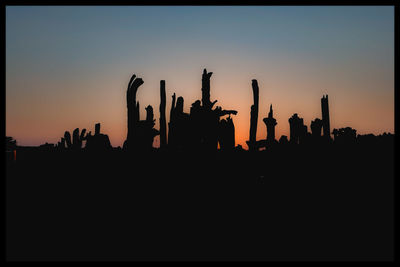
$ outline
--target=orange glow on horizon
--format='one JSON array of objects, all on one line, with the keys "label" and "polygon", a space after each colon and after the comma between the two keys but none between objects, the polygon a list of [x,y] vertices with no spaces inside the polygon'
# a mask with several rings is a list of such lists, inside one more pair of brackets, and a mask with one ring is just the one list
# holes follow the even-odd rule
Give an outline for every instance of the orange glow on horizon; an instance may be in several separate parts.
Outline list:
[{"label": "orange glow on horizon", "polygon": [[[285,84],[279,88],[277,84],[270,83],[267,87],[264,83],[264,79],[258,79],[260,88],[259,111],[259,117],[257,129],[257,140],[266,139],[266,127],[262,119],[268,116],[269,104],[273,104],[274,116],[277,120],[276,133],[277,140],[283,135],[289,136],[289,126],[288,119],[294,113],[298,113],[308,127],[309,133],[311,120],[322,117],[321,113],[320,100],[323,94],[329,94],[331,129],[349,126],[355,128],[359,134],[393,132],[394,120],[393,121],[394,105],[388,105],[380,95],[375,93],[375,99],[367,98],[362,98],[355,102],[345,96],[351,92],[338,93],[321,90],[302,91],[291,96],[289,86]],[[121,146],[125,140],[127,131],[126,94],[126,86],[120,81],[118,91],[104,92],[96,95],[91,99],[87,97],[75,98],[74,107],[68,107],[63,104],[50,103],[50,105],[35,98],[29,98],[21,100],[19,105],[36,106],[41,106],[41,109],[34,109],[28,114],[19,114],[19,124],[13,124],[9,114],[7,121],[7,135],[15,137],[19,145],[39,145],[46,142],[57,143],[67,130],[71,132],[76,128],[85,128],[93,133],[95,123],[101,122],[101,132],[109,135],[111,143],[114,147]],[[247,149],[246,142],[249,138],[250,118],[250,107],[252,103],[252,97],[251,80],[246,81],[242,79],[240,84],[232,82],[226,84],[217,76],[218,72],[211,77],[211,100],[218,100],[217,105],[225,109],[234,109],[238,111],[238,115],[231,115],[235,126],[235,143]],[[140,116],[143,120],[145,116],[145,107],[149,104],[153,106],[156,123],[155,128],[159,129],[159,81],[148,84],[145,79],[145,84],[139,88],[137,96],[140,103]],[[169,114],[172,93],[176,92],[177,96],[184,96],[184,112],[189,113],[191,103],[201,98],[201,82],[197,82],[199,89],[183,91],[171,89],[171,83],[166,80],[167,102],[166,108],[167,124],[169,120]],[[155,148],[159,146],[158,135],[154,142]],[[41,118],[41,123],[30,119],[33,117]],[[369,110],[363,106],[376,106]],[[189,84],[180,87],[187,88]],[[27,126],[31,131],[26,132]],[[111,88],[118,88],[114,84]],[[382,120],[385,116],[388,120]],[[187,96],[190,91],[191,97]]]},{"label": "orange glow on horizon", "polygon": [[[228,110],[237,110],[238,114],[232,117],[235,127],[235,143],[246,149],[250,125],[250,108],[253,102],[251,79],[257,79],[259,86],[259,107],[257,140],[266,139],[266,127],[262,120],[268,115],[269,105],[273,104],[274,116],[277,121],[275,137],[278,141],[282,134],[289,137],[289,118],[296,112],[310,131],[310,121],[322,117],[320,100],[323,95],[329,95],[330,129],[348,127],[356,129],[358,134],[394,132],[394,8],[389,6],[350,7],[171,7],[31,7],[7,6],[6,14],[6,135],[14,138],[19,145],[38,146],[46,142],[56,144],[66,131],[85,128],[93,133],[95,123],[101,122],[101,133],[107,134],[113,147],[122,146],[127,133],[126,89],[133,72],[145,82],[137,91],[137,99],[140,103],[140,119],[145,119],[145,106],[152,105],[156,122],[155,128],[159,130],[160,80],[166,80],[166,119],[168,124],[172,93],[184,97],[184,112],[189,113],[191,104],[201,98],[201,75],[204,68],[213,73],[211,80],[211,101],[218,100],[216,105]],[[153,145],[158,146],[157,136]],[[182,10],[190,12],[188,17]]]}]

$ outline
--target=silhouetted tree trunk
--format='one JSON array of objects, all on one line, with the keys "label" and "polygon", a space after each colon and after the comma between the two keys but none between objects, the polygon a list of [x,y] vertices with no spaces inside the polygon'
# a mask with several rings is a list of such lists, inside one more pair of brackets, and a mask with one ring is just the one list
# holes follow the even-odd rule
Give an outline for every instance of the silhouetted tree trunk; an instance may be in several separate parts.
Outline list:
[{"label": "silhouetted tree trunk", "polygon": [[176,100],[176,97],[175,92],[172,96],[172,102],[170,110],[170,121],[168,127],[168,146],[171,147],[174,145],[174,131],[173,127],[174,121],[174,116]]},{"label": "silhouetted tree trunk", "polygon": [[210,100],[210,78],[212,74],[212,72],[208,72],[208,74],[205,68],[203,71],[202,80],[202,106],[207,110],[212,108],[212,104]]},{"label": "silhouetted tree trunk", "polygon": [[165,114],[166,104],[166,99],[165,82],[166,81],[162,80],[160,82],[160,95],[161,99],[160,106],[160,148],[164,148],[167,144],[166,125],[166,118]]},{"label": "silhouetted tree trunk", "polygon": [[252,82],[253,95],[254,99],[254,103],[251,107],[251,113],[250,130],[249,143],[248,141],[249,150],[254,150],[255,148],[256,140],[257,124],[258,120],[259,102],[259,90],[257,80],[253,79]]},{"label": "silhouetted tree trunk", "polygon": [[139,102],[136,101],[136,94],[139,87],[143,84],[143,80],[140,78],[136,78],[136,75],[132,75],[132,76],[129,82],[127,92],[127,105],[128,113],[128,131],[126,143],[128,147],[132,148],[133,143],[136,138],[137,134],[137,129],[140,116],[139,113]]}]

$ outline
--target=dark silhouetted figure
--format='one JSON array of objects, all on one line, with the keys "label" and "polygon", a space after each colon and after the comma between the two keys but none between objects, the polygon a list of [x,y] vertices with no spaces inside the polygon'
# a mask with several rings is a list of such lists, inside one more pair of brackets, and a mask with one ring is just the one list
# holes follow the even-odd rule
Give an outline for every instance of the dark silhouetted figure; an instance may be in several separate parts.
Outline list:
[{"label": "dark silhouetted figure", "polygon": [[155,129],[154,130],[155,121],[154,116],[153,109],[151,105],[149,105],[145,108],[146,110],[146,120],[142,121],[139,121],[139,130],[138,128],[139,136],[139,140],[141,140],[141,144],[139,147],[143,150],[151,150],[155,135],[159,135],[159,131]]},{"label": "dark silhouetted figure", "polygon": [[91,132],[89,132],[86,138],[87,139],[85,149],[89,151],[100,151],[111,150],[112,148],[108,135],[102,134],[100,132],[100,123],[96,123],[98,124],[95,124],[95,134],[92,136]]},{"label": "dark silhouetted figure", "polygon": [[304,142],[307,135],[307,127],[308,126],[304,125],[303,118],[298,117],[298,113],[295,113],[290,119],[289,117],[290,129],[290,143],[293,144],[300,144]]},{"label": "dark silhouetted figure", "polygon": [[248,145],[250,151],[252,151],[256,150],[256,140],[257,124],[258,120],[259,102],[259,89],[258,85],[257,80],[253,79],[252,81],[252,85],[253,93],[254,103],[251,107],[251,115],[250,128],[249,141],[247,141],[247,145]]},{"label": "dark silhouetted figure", "polygon": [[316,118],[316,119],[312,121],[310,126],[312,134],[312,135],[314,138],[318,138],[321,137],[321,132],[323,125],[323,121],[318,118]]},{"label": "dark silhouetted figure", "polygon": [[[217,101],[211,102],[210,99],[210,80],[212,73],[204,69],[202,76],[202,98],[201,102],[198,100],[193,103],[190,110],[190,120],[189,124],[190,132],[190,138],[188,143],[193,150],[201,149],[207,151],[215,151],[218,147],[218,142],[225,142],[224,147],[230,146],[232,143],[232,134],[234,137],[234,128],[232,119],[224,121],[222,127],[220,124],[220,117],[226,115],[237,114],[237,111],[233,110],[222,110],[222,108],[218,106],[214,109],[212,109]],[[229,134],[224,130],[220,131],[225,128],[229,130]],[[222,134],[225,136],[220,136]],[[226,142],[227,140],[231,141]]]},{"label": "dark silhouetted figure", "polygon": [[173,147],[174,139],[174,128],[172,124],[173,124],[174,111],[176,106],[176,96],[175,92],[172,96],[172,101],[170,111],[170,121],[168,124],[168,145],[169,147]]},{"label": "dark silhouetted figure", "polygon": [[224,151],[232,151],[235,147],[235,128],[232,120],[230,116],[228,118],[224,119],[221,120],[219,126],[219,139],[220,149]]},{"label": "dark silhouetted figure", "polygon": [[79,134],[79,128],[77,128],[73,131],[73,135],[72,142],[71,141],[71,136],[69,132],[70,131],[66,131],[64,135],[64,137],[66,144],[67,148],[75,151],[80,150],[82,147],[82,142],[87,139],[87,134],[85,137],[86,129],[82,129],[82,131],[80,135]]},{"label": "dark silhouetted figure", "polygon": [[324,138],[329,139],[330,139],[330,123],[329,110],[328,99],[328,95],[321,97],[322,120],[323,128],[323,134]]},{"label": "dark silhouetted figure", "polygon": [[175,107],[175,92],[172,98],[171,113],[170,117],[169,130],[169,140],[168,144],[170,149],[177,150],[188,149],[188,139],[190,138],[189,131],[189,114],[183,112],[184,106],[184,100],[182,96],[178,97]]},{"label": "dark silhouetted figure", "polygon": [[159,134],[159,131],[153,128],[155,124],[153,109],[150,105],[146,107],[146,120],[140,122],[139,101],[136,101],[136,96],[138,88],[145,82],[140,78],[136,78],[136,75],[133,75],[130,80],[127,91],[127,98],[128,120],[128,130],[127,139],[124,143],[124,149],[131,151],[151,151],[153,142],[155,136]]},{"label": "dark silhouetted figure", "polygon": [[137,142],[137,132],[138,122],[140,117],[139,110],[139,102],[136,102],[136,94],[139,87],[145,82],[140,78],[136,78],[136,75],[133,75],[130,80],[128,84],[127,95],[127,109],[128,129],[127,138],[124,144],[124,148],[127,149],[134,148]]},{"label": "dark silhouetted figure", "polygon": [[273,114],[272,103],[270,106],[270,110],[267,118],[264,118],[263,120],[266,125],[267,129],[267,136],[266,141],[267,139],[267,144],[272,144],[276,142],[275,137],[275,127],[277,124],[276,120],[277,119],[273,118]]},{"label": "dark silhouetted figure", "polygon": [[204,124],[203,117],[203,109],[201,105],[201,101],[200,100],[196,100],[191,106],[190,111],[190,131],[191,129],[190,145],[193,150],[197,151],[201,148],[201,144],[203,143],[202,137],[203,139],[203,130],[204,132],[203,125]]},{"label": "dark silhouetted figure", "polygon": [[202,89],[201,87],[202,93],[202,106],[207,110],[211,110],[213,105],[216,103],[211,103],[210,98],[210,79],[213,73],[212,72],[208,72],[208,74],[205,68],[203,71],[202,80]]},{"label": "dark silhouetted figure", "polygon": [[199,125],[201,130],[200,147],[207,151],[212,151],[217,149],[218,143],[218,137],[217,133],[218,131],[219,117],[214,113],[212,109],[215,104],[218,101],[216,100],[213,102],[210,101],[210,79],[213,73],[208,71],[204,68],[202,76],[202,101],[201,99],[202,105],[200,111],[201,112],[200,117]]},{"label": "dark silhouetted figure", "polygon": [[165,80],[161,80],[160,83],[160,105],[159,109],[160,113],[160,148],[165,148],[167,144],[166,122],[166,117],[165,113],[166,107],[166,95],[165,84]]}]

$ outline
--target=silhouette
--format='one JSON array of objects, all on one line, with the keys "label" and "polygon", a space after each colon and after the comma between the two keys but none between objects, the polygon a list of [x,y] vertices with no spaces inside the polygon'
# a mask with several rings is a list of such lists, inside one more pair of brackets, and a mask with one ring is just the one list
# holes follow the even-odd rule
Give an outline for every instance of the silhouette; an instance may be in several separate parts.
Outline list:
[{"label": "silhouette", "polygon": [[317,118],[311,122],[311,126],[310,127],[312,132],[312,136],[315,138],[320,138],[321,136],[321,132],[323,125],[323,121]]},{"label": "silhouette", "polygon": [[290,131],[290,143],[293,144],[299,144],[303,143],[307,134],[307,127],[308,126],[304,125],[303,118],[298,117],[298,113],[295,113],[290,119],[289,117]]},{"label": "silhouette", "polygon": [[95,134],[92,136],[90,131],[86,137],[86,144],[85,149],[91,151],[104,151],[112,149],[112,148],[108,135],[102,134],[100,132],[100,123],[96,123],[98,124],[95,124]]},{"label": "silhouette", "polygon": [[323,135],[326,139],[330,139],[330,123],[328,99],[328,95],[321,97],[322,120],[323,126]]},{"label": "silhouette", "polygon": [[[202,76],[202,99],[201,101],[202,105],[200,106],[198,101],[193,103],[191,109],[191,117],[193,118],[193,122],[192,126],[195,130],[193,131],[199,131],[199,136],[194,139],[200,142],[194,145],[206,151],[214,151],[218,148],[218,143],[220,140],[220,136],[218,136],[218,130],[220,127],[220,117],[232,114],[236,115],[238,111],[232,110],[222,110],[222,108],[218,106],[214,109],[212,109],[215,104],[217,100],[213,102],[210,101],[210,79],[213,72],[208,72],[204,68]],[[228,123],[233,123],[232,121]]]},{"label": "silhouette", "polygon": [[211,75],[214,73],[210,72],[207,73],[206,69],[203,70],[202,81],[202,89],[201,87],[202,93],[202,106],[207,110],[211,110],[216,101],[212,103],[211,104],[210,97],[210,81]]},{"label": "silhouette", "polygon": [[235,147],[235,128],[231,117],[230,116],[226,119],[222,119],[220,122],[219,127],[219,139],[220,149],[224,151],[232,151]]},{"label": "silhouette", "polygon": [[[204,69],[202,76],[202,100],[196,100],[191,106],[189,114],[183,112],[184,98],[179,96],[175,104],[175,92],[172,97],[172,103],[170,112],[169,133],[168,144],[169,148],[176,150],[192,150],[197,151],[202,150],[210,152],[217,150],[218,144],[226,150],[231,150],[234,146],[234,126],[232,118],[229,116],[232,114],[236,115],[238,111],[232,110],[224,110],[218,106],[214,109],[213,108],[217,100],[210,102],[210,80],[212,73]],[[229,115],[228,119],[219,120],[225,115]]]},{"label": "silhouette", "polygon": [[76,151],[81,149],[82,148],[82,144],[84,140],[87,140],[87,135],[85,135],[86,131],[86,129],[82,129],[80,136],[79,133],[79,128],[76,128],[73,132],[72,142],[71,139],[71,135],[69,131],[66,131],[64,134],[64,139],[61,139],[61,143],[64,144],[64,142],[66,143],[66,147],[69,149],[74,150]]},{"label": "silhouette", "polygon": [[166,81],[162,80],[160,82],[160,97],[161,99],[159,111],[160,111],[160,148],[165,148],[167,144],[166,127],[166,119],[165,115],[166,103],[166,99],[165,82]]},{"label": "silhouette", "polygon": [[[235,143],[235,128],[233,117],[238,111],[221,109],[211,98],[210,80],[213,73],[204,69],[202,75],[202,98],[193,102],[188,113],[184,113],[184,98],[173,93],[168,125],[166,115],[166,100],[165,80],[160,80],[160,130],[155,129],[155,120],[152,106],[146,106],[146,120],[140,120],[140,108],[135,94],[144,81],[133,75],[127,85],[127,136],[123,147],[112,147],[108,136],[100,131],[101,124],[96,122],[94,134],[76,128],[71,135],[67,130],[57,144],[46,143],[36,147],[22,146],[11,137],[6,137],[6,238],[8,260],[116,260],[251,260],[393,260],[394,200],[393,188],[394,174],[394,134],[357,134],[357,130],[350,127],[334,128],[330,139],[328,96],[321,98],[322,117],[311,121],[309,133],[303,119],[296,113],[288,119],[290,130],[290,140],[283,134],[277,143],[275,132],[277,124],[271,103],[268,115],[263,121],[267,129],[266,139],[256,140],[259,100],[258,80],[252,80],[254,102],[251,109],[248,150]],[[160,148],[153,147],[154,137],[160,134]]]},{"label": "silhouette", "polygon": [[148,151],[152,150],[152,146],[153,142],[155,136],[159,134],[159,131],[153,128],[155,124],[153,109],[150,105],[146,107],[146,120],[140,120],[140,110],[139,101],[136,101],[136,96],[138,88],[145,82],[140,78],[136,78],[135,73],[131,78],[128,84],[127,95],[128,123],[128,131],[127,138],[124,144],[123,149],[131,151]]},{"label": "silhouette", "polygon": [[189,140],[189,114],[183,112],[184,106],[184,101],[183,97],[178,97],[175,106],[175,94],[174,92],[171,108],[171,113],[169,127],[170,127],[169,138],[169,148],[177,150],[187,149]]},{"label": "silhouette", "polygon": [[275,127],[277,124],[276,120],[273,116],[272,103],[270,106],[270,110],[267,118],[264,118],[263,120],[266,125],[267,129],[267,136],[266,140],[269,145],[273,145],[276,143],[275,136]]},{"label": "silhouette", "polygon": [[353,144],[356,142],[356,136],[357,138],[356,130],[351,128],[352,127],[344,127],[346,128],[335,129],[331,132],[334,136],[334,141],[335,143],[343,145],[344,144],[348,145]]},{"label": "silhouette", "polygon": [[252,85],[253,93],[254,103],[251,107],[251,115],[250,128],[250,132],[249,141],[247,141],[247,145],[248,145],[250,151],[252,151],[256,150],[256,136],[257,128],[258,116],[259,90],[257,80],[253,79],[252,81]]},{"label": "silhouette", "polygon": [[203,113],[202,109],[201,102],[200,100],[196,100],[196,101],[192,103],[190,110],[190,121],[191,137],[190,144],[193,151],[200,151],[202,146],[203,138],[204,133],[203,132]]},{"label": "silhouette", "polygon": [[171,147],[173,146],[174,140],[174,132],[173,134],[174,129],[172,128],[174,128],[172,124],[174,120],[175,112],[176,100],[176,96],[175,92],[172,96],[172,102],[170,110],[170,121],[168,124],[168,146]]},{"label": "silhouette", "polygon": [[282,135],[279,140],[279,144],[283,145],[287,145],[289,142],[287,136],[283,135]]}]

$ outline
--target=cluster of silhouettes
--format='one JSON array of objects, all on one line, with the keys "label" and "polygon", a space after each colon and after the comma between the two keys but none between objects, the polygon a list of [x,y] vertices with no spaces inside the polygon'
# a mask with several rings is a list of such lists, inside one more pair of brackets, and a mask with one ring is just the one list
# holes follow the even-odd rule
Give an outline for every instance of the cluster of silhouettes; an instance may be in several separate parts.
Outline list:
[{"label": "cluster of silhouettes", "polygon": [[[167,147],[171,150],[179,151],[191,149],[199,149],[207,151],[217,149],[219,142],[221,150],[228,150],[235,147],[235,142],[234,125],[230,115],[238,113],[234,110],[224,110],[220,107],[213,108],[217,101],[210,102],[210,79],[213,72],[207,72],[205,68],[202,77],[202,100],[196,100],[191,106],[190,113],[184,113],[184,100],[182,96],[176,97],[175,92],[172,96],[172,101],[170,113],[170,120],[168,124],[168,139],[167,136],[166,117],[165,113],[166,104],[165,81],[161,79],[160,86],[160,94],[161,98],[160,109],[160,130],[154,129],[155,122],[153,113],[153,109],[150,105],[146,107],[146,120],[139,120],[139,103],[136,99],[136,94],[139,86],[143,84],[143,80],[133,75],[129,83],[127,93],[128,125],[128,132],[126,140],[122,148],[131,151],[148,151],[153,149],[153,140],[156,135],[160,135],[160,149],[164,149]],[[229,115],[227,119],[220,119],[225,115]]]},{"label": "cluster of silhouettes", "polygon": [[[145,108],[146,112],[146,120],[140,120],[140,105],[136,98],[139,87],[145,82],[134,74],[129,81],[126,95],[128,127],[127,137],[123,145],[123,150],[134,152],[152,151],[154,138],[160,134],[160,149],[172,151],[216,151],[218,148],[223,151],[243,150],[240,145],[235,146],[235,127],[231,115],[237,115],[237,110],[225,110],[218,106],[214,107],[217,101],[210,101],[210,80],[212,73],[204,69],[202,76],[202,99],[191,104],[190,113],[184,113],[184,100],[182,96],[177,97],[173,94],[167,133],[166,110],[166,99],[165,80],[160,80],[160,130],[154,129],[155,123],[153,107],[149,105]],[[322,119],[316,118],[310,123],[311,133],[309,132],[302,118],[296,113],[288,119],[290,126],[290,140],[283,134],[278,142],[275,138],[275,129],[277,122],[273,115],[272,103],[267,117],[263,119],[267,129],[267,139],[256,140],[257,127],[259,108],[259,89],[257,80],[252,80],[252,85],[254,102],[250,111],[251,118],[249,138],[246,142],[250,151],[257,151],[262,149],[279,145],[319,145],[325,143],[347,144],[359,142],[372,142],[377,137],[371,134],[363,136],[356,134],[356,130],[349,127],[332,130],[335,139],[331,139],[328,98],[327,94],[321,98]],[[95,134],[87,133],[85,128],[79,134],[79,127],[73,131],[72,136],[68,130],[56,145],[46,143],[39,147],[44,150],[71,150],[76,151],[84,149],[88,151],[105,151],[113,149],[108,136],[100,133],[100,123],[96,123],[95,128]],[[14,150],[17,142],[10,137],[6,137],[7,150]],[[393,138],[392,134],[385,134],[381,138]],[[83,148],[83,141],[87,142]]]},{"label": "cluster of silhouettes", "polygon": [[[55,147],[60,150],[65,150],[65,149],[77,151],[82,149],[83,141],[86,141],[85,149],[89,151],[98,151],[111,150],[112,148],[108,135],[102,134],[100,132],[100,122],[95,125],[95,133],[93,136],[91,132],[86,134],[86,129],[82,129],[81,133],[79,135],[79,128],[77,128],[73,131],[72,140],[70,132],[68,131],[65,132],[64,135]],[[48,147],[52,144],[46,144],[44,146]]]}]

